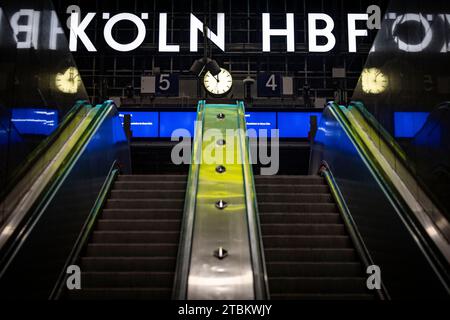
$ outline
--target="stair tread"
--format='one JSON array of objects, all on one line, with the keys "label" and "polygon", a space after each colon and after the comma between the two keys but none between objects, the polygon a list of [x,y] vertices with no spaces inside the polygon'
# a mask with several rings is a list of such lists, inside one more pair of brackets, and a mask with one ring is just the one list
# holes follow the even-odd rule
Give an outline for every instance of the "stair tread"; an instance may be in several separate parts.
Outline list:
[{"label": "stair tread", "polygon": [[187,180],[187,175],[119,175],[107,200],[100,216],[96,223],[96,228],[92,233],[84,254],[79,259],[83,272],[82,276],[85,284],[82,290],[75,292],[68,292],[67,297],[71,299],[167,299],[171,296],[177,256],[181,219],[183,215],[182,205],[184,201],[185,188]]}]

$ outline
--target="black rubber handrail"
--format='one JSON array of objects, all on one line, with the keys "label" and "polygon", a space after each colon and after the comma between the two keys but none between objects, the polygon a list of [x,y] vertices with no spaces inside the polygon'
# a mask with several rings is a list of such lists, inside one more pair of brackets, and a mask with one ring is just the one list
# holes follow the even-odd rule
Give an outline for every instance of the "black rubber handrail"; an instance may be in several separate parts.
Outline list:
[{"label": "black rubber handrail", "polygon": [[[356,251],[362,262],[365,270],[370,266],[376,265],[369,252],[348,207],[338,185],[335,180],[331,170],[326,162],[324,160],[319,170],[319,174],[324,177],[331,191],[333,197],[338,207],[345,226],[348,232]],[[389,295],[382,281],[380,290],[376,290],[376,294],[380,300],[390,300]]]},{"label": "black rubber handrail", "polygon": [[51,300],[59,300],[65,290],[65,285],[69,275],[65,272],[70,265],[75,265],[79,259],[82,252],[86,247],[89,239],[93,231],[99,216],[102,211],[111,191],[113,185],[120,172],[120,168],[116,160],[112,165],[98,195],[93,207],[90,212],[85,222],[69,256],[58,278],[58,280],[49,298]]}]

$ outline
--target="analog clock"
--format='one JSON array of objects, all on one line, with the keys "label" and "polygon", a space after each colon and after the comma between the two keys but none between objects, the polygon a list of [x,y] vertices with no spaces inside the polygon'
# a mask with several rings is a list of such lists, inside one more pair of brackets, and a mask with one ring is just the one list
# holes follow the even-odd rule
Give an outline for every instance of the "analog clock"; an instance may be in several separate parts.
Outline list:
[{"label": "analog clock", "polygon": [[387,89],[388,85],[388,77],[380,70],[376,68],[369,68],[363,70],[361,77],[362,81],[362,88],[365,93],[374,94],[378,94],[382,93]]},{"label": "analog clock", "polygon": [[205,76],[203,81],[205,89],[211,94],[215,96],[222,96],[228,93],[231,89],[233,80],[231,74],[226,69],[221,68],[221,72],[218,75],[214,76],[208,71]]},{"label": "analog clock", "polygon": [[55,80],[56,82],[57,89],[64,93],[72,94],[77,92],[79,87],[81,83],[81,79],[78,70],[74,67],[70,67],[67,69],[62,73],[58,73]]}]

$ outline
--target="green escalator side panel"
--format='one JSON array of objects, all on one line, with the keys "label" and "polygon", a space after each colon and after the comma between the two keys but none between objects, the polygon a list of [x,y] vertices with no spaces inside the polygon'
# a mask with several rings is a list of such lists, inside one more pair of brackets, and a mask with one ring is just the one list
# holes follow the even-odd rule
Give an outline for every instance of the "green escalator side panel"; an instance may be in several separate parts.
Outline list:
[{"label": "green escalator side panel", "polygon": [[[200,162],[191,164],[188,186],[193,186],[192,180],[197,178],[196,191],[194,197],[196,201],[191,201],[187,198],[187,211],[193,202],[193,209],[192,239],[189,258],[189,269],[182,265],[177,270],[189,270],[189,275],[186,281],[186,299],[254,299],[255,295],[251,248],[249,233],[248,212],[243,164],[243,156],[242,135],[245,135],[245,130],[241,130],[241,113],[239,104],[229,105],[199,103],[198,118],[202,122],[197,124],[194,148],[194,159]],[[229,251],[229,255],[223,260],[218,259],[214,254],[220,247]],[[216,207],[216,203],[221,200],[228,204],[223,210]],[[223,174],[216,171],[217,166],[224,166],[226,170]],[[225,144],[218,144],[218,140],[225,140]],[[195,189],[188,187],[188,195]],[[218,118],[219,114],[225,115],[223,119]],[[189,216],[185,208],[185,218]],[[198,176],[194,175],[198,169]],[[230,281],[231,277],[237,281]]]},{"label": "green escalator side panel", "polygon": [[[197,196],[197,200],[198,210],[208,207],[218,199],[222,199],[231,205],[227,208],[229,212],[241,212],[245,207],[244,181],[241,160],[242,156],[238,138],[234,131],[238,129],[238,119],[239,115],[236,105],[206,105],[205,110],[203,127],[202,162],[200,166],[199,179],[199,186]],[[216,171],[216,166],[223,165],[227,171],[219,175]],[[226,139],[226,144],[222,147],[217,145],[217,139]],[[225,119],[220,120],[216,117],[220,113],[225,114]],[[227,136],[227,130],[232,130],[233,134]]]}]

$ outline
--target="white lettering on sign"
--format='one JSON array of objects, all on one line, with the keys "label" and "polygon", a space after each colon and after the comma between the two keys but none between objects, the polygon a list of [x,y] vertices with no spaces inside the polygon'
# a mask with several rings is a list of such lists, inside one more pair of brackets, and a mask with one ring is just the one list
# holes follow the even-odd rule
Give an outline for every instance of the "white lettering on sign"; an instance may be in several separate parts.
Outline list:
[{"label": "white lettering on sign", "polygon": [[[317,13],[308,14],[309,41],[309,52],[329,52],[335,47],[336,43],[336,39],[332,32],[334,28],[334,21],[330,16],[326,14]],[[317,38],[319,36],[327,38],[327,43],[323,45],[317,45]],[[321,29],[317,29],[317,23],[320,19],[326,24],[325,28]]]},{"label": "white lettering on sign", "polygon": [[[137,49],[145,42],[147,32],[150,28],[149,13],[134,14],[130,13],[118,13],[112,16],[108,13],[83,12],[78,6],[72,5],[67,8],[68,17],[67,24],[70,30],[69,41],[69,47],[71,51],[78,51],[80,42],[84,50],[91,52],[97,52],[96,44],[92,40],[88,31],[94,20],[99,16],[106,21],[103,32],[105,43],[115,51],[128,52]],[[425,14],[419,13],[402,13],[389,12],[384,15],[383,26],[383,35],[390,37],[391,41],[385,45],[401,51],[414,53],[430,50],[442,53],[448,53],[450,49],[449,39],[445,35],[450,28],[450,15],[446,13]],[[23,8],[12,13],[9,19],[18,49],[40,49],[59,50],[58,45],[62,45],[64,31],[59,23],[57,15],[54,11],[39,11]],[[329,52],[336,47],[335,22],[331,16],[323,13],[307,13],[307,45],[310,52]],[[286,40],[285,52],[296,52],[296,27],[295,13],[285,13],[285,27],[277,28],[271,26],[271,13],[262,13],[260,27],[262,52],[272,52],[272,40],[281,38]],[[225,13],[217,13],[216,25],[212,27],[214,32],[192,13],[188,13],[190,16],[188,28],[189,36],[189,52],[198,52],[199,33],[222,51],[226,52],[226,17]],[[357,38],[368,36],[368,30],[376,30],[381,28],[381,9],[377,6],[369,6],[365,13],[348,13],[347,18],[347,24],[348,52],[354,53],[358,51]],[[156,32],[158,36],[157,52],[180,52],[184,46],[180,43],[173,43],[170,16],[163,12],[157,15],[157,28]],[[122,21],[131,22],[136,28],[138,32],[130,32],[130,39],[124,43],[119,43],[115,38],[113,30]],[[417,33],[422,35],[418,42],[409,40],[408,34]],[[357,27],[359,21],[366,22],[364,26]],[[378,51],[373,45],[371,52]],[[409,32],[401,32],[406,27]]]},{"label": "white lettering on sign", "polygon": [[[114,16],[108,20],[105,26],[104,31],[104,37],[107,44],[112,48],[117,51],[126,52],[131,51],[139,47],[143,42],[145,38],[146,34],[146,30],[144,22],[137,16],[133,14],[127,13],[121,13]],[[135,24],[137,28],[137,35],[135,39],[131,42],[126,44],[120,44],[113,38],[112,34],[112,30],[115,25],[121,21],[129,21]]]},{"label": "white lettering on sign", "polygon": [[[225,52],[225,13],[217,13],[217,33],[215,34],[208,28],[206,28],[207,34],[207,38],[209,39],[223,51]],[[190,52],[198,52],[198,31],[203,33],[204,25],[196,16],[191,13],[190,18]]]},{"label": "white lettering on sign", "polygon": [[271,41],[271,36],[285,36],[287,40],[287,52],[295,52],[295,40],[294,17],[294,13],[286,13],[286,29],[270,29],[270,13],[263,13],[262,15],[263,27],[262,25],[263,43],[263,52],[270,52],[271,50],[270,39]]},{"label": "white lettering on sign", "polygon": [[348,17],[348,36],[349,52],[353,52],[351,53],[357,52],[357,48],[356,37],[358,36],[363,37],[361,36],[366,36],[369,34],[368,33],[367,29],[356,29],[356,21],[360,20],[361,21],[367,21],[369,18],[368,14],[349,14]]}]

